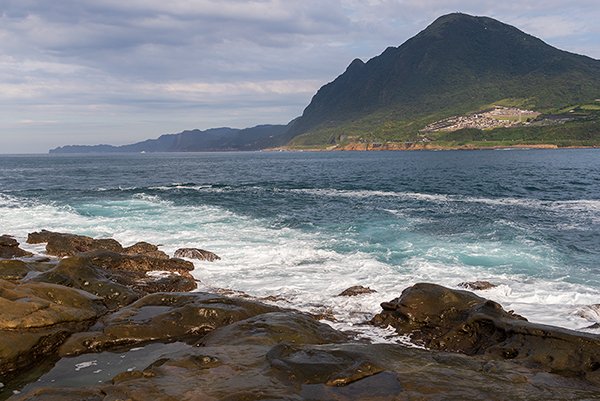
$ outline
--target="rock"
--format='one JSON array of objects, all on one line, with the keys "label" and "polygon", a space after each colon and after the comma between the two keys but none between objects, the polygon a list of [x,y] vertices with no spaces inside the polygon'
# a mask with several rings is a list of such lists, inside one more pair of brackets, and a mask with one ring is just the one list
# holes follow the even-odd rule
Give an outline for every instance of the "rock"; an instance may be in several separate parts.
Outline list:
[{"label": "rock", "polygon": [[383,311],[372,319],[372,323],[381,327],[393,326],[399,334],[411,335],[412,341],[432,349],[464,353],[468,355],[484,355],[489,358],[510,359],[528,366],[535,366],[547,371],[564,375],[585,377],[600,384],[600,336],[527,322],[523,317],[503,310],[499,304],[466,291],[449,289],[438,285],[421,283],[405,289],[400,297],[389,302],[382,303]]},{"label": "rock", "polygon": [[17,281],[23,279],[31,272],[41,272],[46,271],[54,267],[56,264],[36,261],[30,261],[26,262],[14,259],[10,259],[8,260],[0,260],[0,279],[12,281]]},{"label": "rock", "polygon": [[8,235],[2,235],[0,238],[0,258],[8,259],[12,258],[32,256],[33,254],[20,248],[17,240],[12,237]]},{"label": "rock", "polygon": [[[598,389],[580,380],[545,374],[504,361],[487,361],[482,358],[439,353],[389,344],[278,345],[272,346],[246,344],[237,346],[227,345],[220,346],[192,347],[178,351],[165,350],[155,361],[136,365],[134,369],[127,372],[125,364],[123,371],[104,383],[98,384],[98,376],[89,371],[74,372],[71,364],[65,375],[78,376],[79,387],[64,387],[57,381],[50,387],[40,387],[34,383],[29,390],[13,397],[10,401],[133,400],[172,401],[185,400],[220,400],[229,401],[252,400],[310,400],[317,401],[344,400],[351,401],[426,400],[536,400],[540,399],[565,400],[597,399]],[[120,354],[114,354],[116,365]],[[94,355],[86,355],[88,361]]]},{"label": "rock", "polygon": [[175,251],[174,257],[178,258],[182,258],[197,259],[212,262],[216,260],[220,260],[221,258],[212,252],[196,248],[180,248]]},{"label": "rock", "polygon": [[310,316],[296,312],[287,311],[266,313],[233,323],[213,331],[206,335],[199,343],[203,346],[234,345],[275,345],[279,343],[298,344],[316,344],[339,343],[348,340],[347,336],[325,324],[317,321]]},{"label": "rock", "polygon": [[0,355],[0,376],[25,367],[33,363],[40,358],[46,357],[58,347],[70,333],[87,328],[100,315],[104,313],[106,309],[99,298],[85,292],[61,286],[44,283],[36,283],[16,284],[4,280],[0,280]]},{"label": "rock", "polygon": [[459,287],[461,287],[472,290],[485,290],[497,287],[498,285],[490,283],[491,282],[485,281],[476,281],[472,282],[463,282],[458,284]]},{"label": "rock", "polygon": [[168,255],[162,251],[159,250],[157,246],[146,242],[138,242],[131,246],[127,247],[123,249],[122,253],[128,255],[143,255],[155,258],[162,259],[169,259]]},{"label": "rock", "polygon": [[158,293],[149,295],[122,309],[104,317],[93,327],[91,332],[75,334],[60,348],[61,355],[75,355],[85,352],[102,350],[121,345],[131,345],[153,341],[172,341],[180,339],[198,338],[215,329],[260,314],[277,311],[278,308],[255,302],[205,293]]},{"label": "rock", "polygon": [[29,273],[30,269],[25,262],[18,260],[0,260],[0,279],[12,281],[19,280],[26,276]]},{"label": "rock", "polygon": [[359,286],[353,286],[348,288],[339,294],[337,295],[340,296],[354,296],[373,293],[374,293],[378,292],[370,288],[358,285]]},{"label": "rock", "polygon": [[[94,251],[63,259],[54,269],[34,277],[31,281],[53,283],[81,289],[103,298],[104,302],[111,310],[128,305],[148,293],[172,291],[189,291],[196,288],[196,282],[189,272],[193,267],[193,263],[178,259],[166,259],[137,254],[133,255],[126,255],[105,251]],[[154,271],[160,271],[162,273],[148,276]]]},{"label": "rock", "polygon": [[103,250],[115,252],[122,252],[123,248],[119,242],[113,239],[95,239],[87,236],[71,234],[60,233],[43,230],[39,232],[29,233],[27,242],[31,244],[46,243],[46,252],[50,255],[61,257],[77,255],[75,254],[79,253],[99,250]]}]

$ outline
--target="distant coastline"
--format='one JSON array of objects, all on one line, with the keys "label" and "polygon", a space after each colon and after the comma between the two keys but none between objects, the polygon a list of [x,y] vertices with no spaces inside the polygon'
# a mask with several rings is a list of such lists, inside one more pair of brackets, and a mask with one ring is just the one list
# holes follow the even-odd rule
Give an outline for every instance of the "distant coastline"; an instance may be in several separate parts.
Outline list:
[{"label": "distant coastline", "polygon": [[322,147],[299,147],[287,146],[265,149],[262,151],[269,152],[276,152],[280,151],[293,152],[300,152],[304,151],[311,152],[361,151],[430,151],[453,150],[492,150],[515,149],[527,150],[528,149],[600,149],[600,146],[559,146],[555,144],[524,144],[484,146],[471,144],[443,146],[429,143],[410,144],[398,143],[387,143],[383,144],[371,143],[348,143],[350,144],[332,146],[324,148]]}]

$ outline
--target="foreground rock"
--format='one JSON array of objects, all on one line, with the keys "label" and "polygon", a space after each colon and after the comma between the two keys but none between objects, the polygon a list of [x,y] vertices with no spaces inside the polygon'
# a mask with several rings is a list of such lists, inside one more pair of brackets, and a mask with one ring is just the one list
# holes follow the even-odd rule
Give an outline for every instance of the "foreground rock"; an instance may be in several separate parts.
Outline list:
[{"label": "foreground rock", "polygon": [[105,350],[117,346],[138,344],[154,341],[165,341],[184,340],[198,338],[215,329],[256,315],[279,310],[278,308],[251,301],[204,293],[158,293],[149,295],[124,308],[101,319],[89,332],[79,333],[71,337],[60,349],[61,355],[76,355],[84,352]]},{"label": "foreground rock", "polygon": [[[108,251],[93,251],[62,259],[55,268],[33,278],[31,281],[55,283],[84,290],[103,298],[107,306],[112,310],[129,304],[149,293],[172,291],[190,291],[196,288],[196,283],[190,272],[194,267],[192,263],[179,259],[173,259],[137,254],[129,255],[116,253]],[[157,271],[161,273],[152,274]]]},{"label": "foreground rock", "polygon": [[[98,366],[75,373],[72,364],[65,363],[24,390],[23,394],[12,397],[12,401],[130,400],[179,401],[214,400],[354,400],[358,401],[425,400],[514,400],[527,399],[580,400],[597,398],[597,389],[579,380],[540,373],[507,361],[488,361],[483,358],[413,349],[391,344],[370,344],[340,343],[317,345],[304,342],[293,344],[275,329],[286,325],[286,315],[292,328],[298,314],[269,313],[260,320],[256,317],[235,323],[239,341],[233,344],[220,341],[196,347],[173,343],[158,349],[147,346],[135,353],[140,353],[134,368],[126,369],[127,365],[100,385],[94,369],[101,370],[117,364],[130,354],[83,354],[72,362],[98,360]],[[77,376],[69,387],[50,379]],[[219,331],[229,331],[226,326],[212,332],[209,336],[224,340],[228,335],[220,336]],[[310,340],[322,341],[330,339],[309,336]],[[269,316],[276,315],[278,320],[272,324]],[[313,335],[321,329],[309,330]]]},{"label": "foreground rock", "polygon": [[26,368],[53,351],[73,332],[84,330],[100,315],[106,310],[101,300],[91,294],[62,286],[44,283],[15,284],[4,280],[0,280],[0,347],[0,378],[19,369]]},{"label": "foreground rock", "polygon": [[33,254],[20,248],[19,246],[19,242],[12,237],[8,235],[0,235],[0,258],[8,259],[13,258],[32,256]]},{"label": "foreground rock", "polygon": [[382,327],[393,326],[399,334],[408,334],[414,342],[436,350],[459,352],[470,355],[482,355],[496,359],[509,359],[530,367],[540,368],[546,371],[568,376],[584,377],[600,386],[600,336],[527,322],[523,317],[504,311],[500,305],[492,301],[487,300],[467,291],[453,290],[435,284],[417,284],[403,291],[402,295],[398,298],[382,304],[383,311],[372,319],[372,323]]},{"label": "foreground rock", "polygon": [[184,258],[197,259],[211,262],[222,259],[217,255],[209,251],[204,250],[196,248],[180,248],[175,251],[174,257],[179,258]]}]

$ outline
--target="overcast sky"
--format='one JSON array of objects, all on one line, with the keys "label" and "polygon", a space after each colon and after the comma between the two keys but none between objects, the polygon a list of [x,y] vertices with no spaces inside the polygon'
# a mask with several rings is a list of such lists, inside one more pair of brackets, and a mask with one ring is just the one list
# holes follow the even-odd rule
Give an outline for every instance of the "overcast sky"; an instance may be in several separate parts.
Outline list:
[{"label": "overcast sky", "polygon": [[554,46],[600,59],[600,5],[598,0],[502,0],[214,0],[0,0],[0,153],[25,153],[46,152],[49,148],[66,144],[125,144],[187,129],[225,126],[246,127],[266,123],[285,123],[300,114],[318,88],[338,76],[355,57],[365,61],[379,54],[388,46],[397,46],[423,29],[438,16],[456,11],[493,17],[539,37]]}]

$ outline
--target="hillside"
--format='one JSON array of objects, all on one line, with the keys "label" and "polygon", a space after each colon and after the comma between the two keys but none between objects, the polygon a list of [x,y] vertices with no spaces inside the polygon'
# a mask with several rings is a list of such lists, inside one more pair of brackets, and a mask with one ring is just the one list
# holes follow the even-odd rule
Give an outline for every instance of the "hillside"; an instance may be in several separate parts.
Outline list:
[{"label": "hillside", "polygon": [[[511,26],[487,17],[475,17],[463,14],[450,14],[439,18],[424,30],[398,47],[390,47],[381,54],[365,63],[358,59],[353,61],[342,75],[320,89],[300,117],[291,126],[290,135],[295,137],[290,144],[299,147],[315,147],[353,142],[423,141],[421,130],[429,124],[453,116],[476,112],[497,105],[522,107],[540,112],[542,119],[554,116],[564,107],[571,105],[575,108],[595,103],[600,96],[600,61],[559,50]],[[553,140],[553,135],[545,139],[544,132],[568,131],[574,123],[574,140],[595,141],[600,145],[600,132],[597,111],[592,107],[583,107],[586,111],[577,119],[563,119],[565,123],[548,131],[539,126],[506,128],[482,131],[484,138],[488,133],[502,141],[508,132],[516,129],[532,140]],[[439,140],[453,142],[452,135],[445,133]],[[518,141],[521,137],[510,134],[508,141]],[[437,135],[428,135],[427,140],[438,141]]]},{"label": "hillside", "polygon": [[70,145],[56,148],[49,151],[51,153],[128,153],[151,152],[236,151],[244,151],[259,150],[267,147],[284,145],[289,139],[285,135],[288,127],[284,125],[260,125],[255,127],[243,129],[223,128],[217,128],[205,130],[190,130],[175,134],[169,134],[163,135],[156,139],[151,139],[132,144],[119,146],[105,145],[95,145],[87,146]]}]

